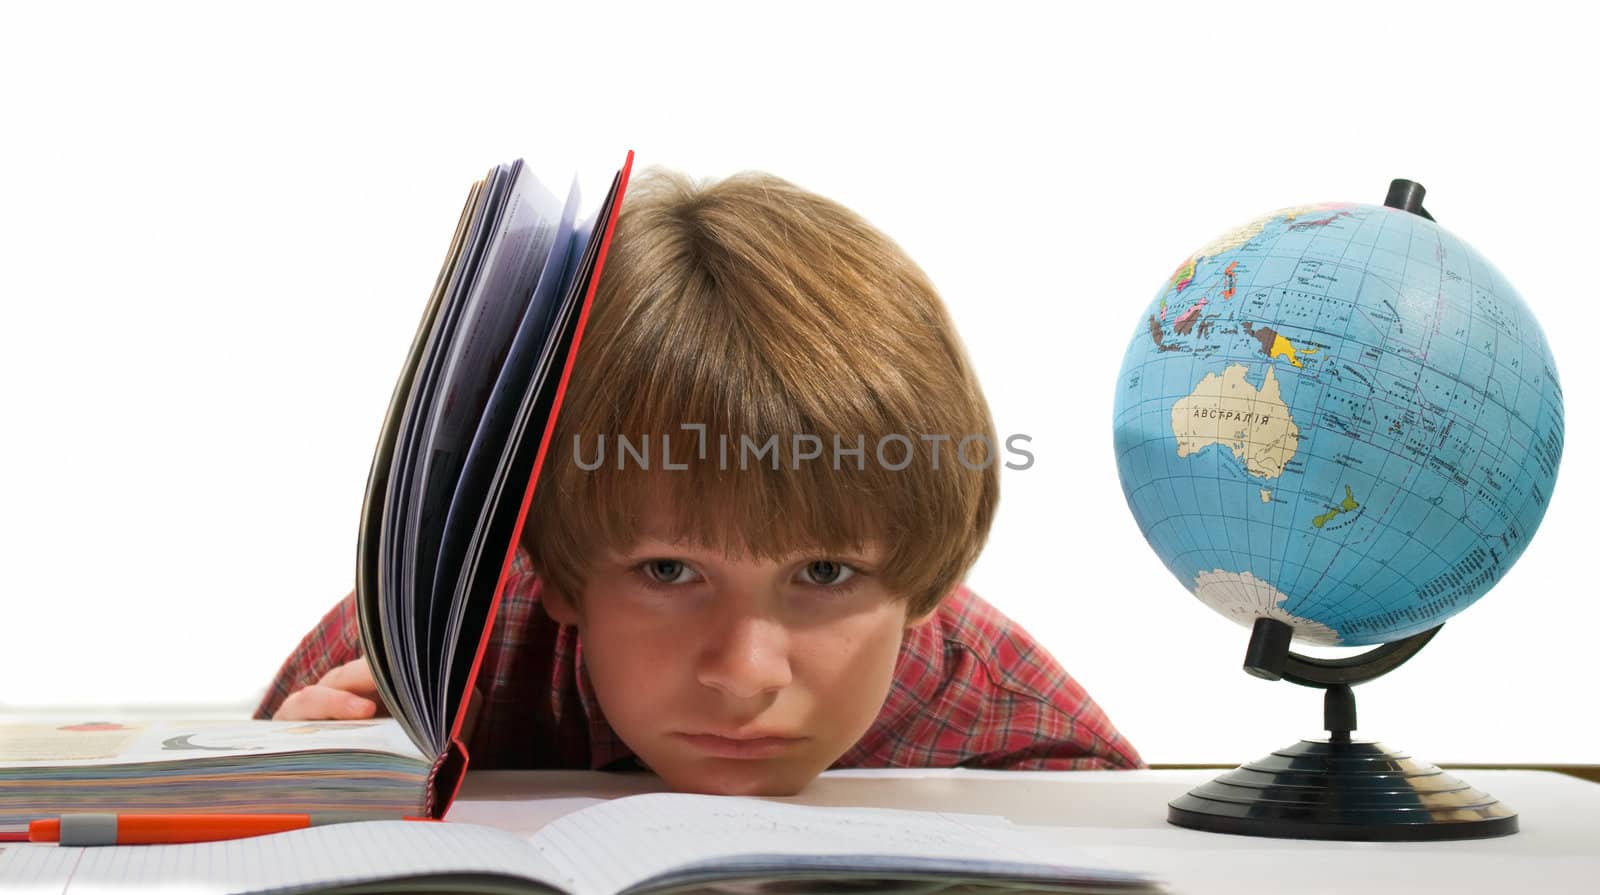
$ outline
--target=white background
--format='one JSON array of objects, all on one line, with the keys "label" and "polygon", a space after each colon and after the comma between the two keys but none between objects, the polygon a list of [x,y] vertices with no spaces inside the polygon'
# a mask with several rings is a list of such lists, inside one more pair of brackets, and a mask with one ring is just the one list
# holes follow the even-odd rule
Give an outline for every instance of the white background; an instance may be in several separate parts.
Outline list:
[{"label": "white background", "polygon": [[786,11],[680,2],[582,13],[459,4],[424,15],[387,4],[50,8],[0,16],[0,379],[0,709],[141,706],[170,714],[249,710],[285,655],[352,582],[358,510],[379,423],[468,186],[493,163],[521,156],[615,166],[624,154],[705,176],[764,168],[852,206],[900,242],[940,286],[980,374],[1000,432],[1032,435],[1035,467],[1005,474],[1000,516],[969,584],[1039,636],[1152,762],[1245,761],[1320,729],[1319,694],[1239,671],[1247,634],[1194,601],[1148,549],[1127,509],[1115,474],[1110,422],[1115,378],[1132,326],[1175,265],[1220,230],[1277,207],[1316,200],[1380,201],[1394,176],[1423,182],[1430,212],[1507,274],[1544,323],[1566,389],[1566,456],[1543,528],[1505,580],[1402,670],[1358,690],[1363,732],[1438,762],[1596,762],[1592,636],[1597,624],[1595,565],[1596,215],[1594,23],[1530,3],[1423,7],[1400,4],[972,6],[802,4]]}]

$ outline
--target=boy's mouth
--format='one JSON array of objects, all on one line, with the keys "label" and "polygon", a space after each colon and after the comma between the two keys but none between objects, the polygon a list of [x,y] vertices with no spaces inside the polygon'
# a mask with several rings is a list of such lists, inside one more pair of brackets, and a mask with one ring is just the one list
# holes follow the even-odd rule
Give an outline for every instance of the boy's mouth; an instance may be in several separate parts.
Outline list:
[{"label": "boy's mouth", "polygon": [[706,733],[695,734],[679,733],[674,735],[698,751],[720,758],[753,759],[773,757],[782,753],[802,742],[805,738],[769,735],[765,736],[729,736]]}]

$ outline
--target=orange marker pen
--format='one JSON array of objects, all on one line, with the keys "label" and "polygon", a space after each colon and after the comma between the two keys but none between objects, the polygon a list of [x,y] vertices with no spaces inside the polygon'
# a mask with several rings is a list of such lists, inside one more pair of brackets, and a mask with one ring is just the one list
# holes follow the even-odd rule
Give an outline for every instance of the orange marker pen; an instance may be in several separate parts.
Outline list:
[{"label": "orange marker pen", "polygon": [[80,846],[193,843],[242,838],[330,824],[377,820],[396,820],[436,822],[431,818],[337,812],[319,812],[308,814],[71,814],[55,819],[36,820],[29,824],[28,840],[32,842],[54,842],[64,846]]}]

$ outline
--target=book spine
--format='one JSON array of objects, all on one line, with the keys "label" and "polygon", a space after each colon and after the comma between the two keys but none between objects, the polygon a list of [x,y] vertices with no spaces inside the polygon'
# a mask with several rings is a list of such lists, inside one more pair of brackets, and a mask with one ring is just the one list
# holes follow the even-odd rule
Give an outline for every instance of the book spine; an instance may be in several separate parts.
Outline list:
[{"label": "book spine", "polygon": [[456,797],[463,782],[470,759],[468,751],[460,740],[452,738],[448,746],[435,762],[430,771],[420,815],[441,820]]}]

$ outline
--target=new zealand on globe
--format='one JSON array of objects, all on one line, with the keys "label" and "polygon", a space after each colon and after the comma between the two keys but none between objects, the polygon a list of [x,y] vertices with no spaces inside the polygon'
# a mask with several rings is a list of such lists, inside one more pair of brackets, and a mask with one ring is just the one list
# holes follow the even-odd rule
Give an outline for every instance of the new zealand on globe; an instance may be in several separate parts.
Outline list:
[{"label": "new zealand on globe", "polygon": [[[1564,438],[1562,395],[1551,350],[1527,305],[1496,267],[1423,210],[1421,184],[1396,179],[1384,204],[1326,203],[1285,208],[1233,228],[1198,249],[1172,272],[1136,324],[1117,382],[1113,444],[1126,500],[1146,540],[1178,580],[1205,605],[1251,629],[1243,668],[1254,676],[1324,689],[1324,738],[1306,739],[1218,777],[1169,803],[1169,823],[1213,832],[1320,839],[1417,840],[1482,838],[1516,833],[1518,815],[1493,797],[1378,741],[1351,738],[1357,724],[1353,686],[1386,674],[1420,651],[1446,621],[1489,591],[1521,555],[1543,519],[1556,479]],[[1357,656],[1326,660],[1290,652],[1291,641],[1374,648]]]}]

